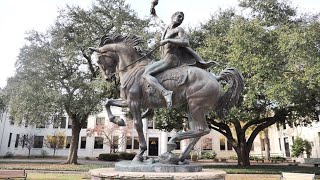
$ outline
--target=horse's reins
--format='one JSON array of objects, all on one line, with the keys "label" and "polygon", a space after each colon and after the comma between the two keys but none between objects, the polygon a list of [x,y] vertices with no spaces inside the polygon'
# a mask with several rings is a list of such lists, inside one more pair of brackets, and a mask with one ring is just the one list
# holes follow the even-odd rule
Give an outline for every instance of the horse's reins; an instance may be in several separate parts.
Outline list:
[{"label": "horse's reins", "polygon": [[161,46],[162,45],[159,45],[157,46],[146,54],[134,61],[129,64],[121,69],[117,70],[120,72],[125,70],[125,69],[139,61],[148,56]]}]

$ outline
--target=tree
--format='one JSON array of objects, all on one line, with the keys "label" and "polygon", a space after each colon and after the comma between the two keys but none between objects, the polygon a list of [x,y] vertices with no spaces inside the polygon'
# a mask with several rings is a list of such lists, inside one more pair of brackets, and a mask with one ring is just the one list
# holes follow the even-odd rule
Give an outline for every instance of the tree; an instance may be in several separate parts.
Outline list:
[{"label": "tree", "polygon": [[125,127],[121,127],[121,128],[117,125],[112,123],[108,123],[105,125],[98,125],[93,128],[87,129],[87,134],[88,136],[92,136],[96,135],[102,137],[103,137],[104,141],[103,140],[104,144],[105,144],[110,147],[110,149],[109,153],[118,153],[120,148],[125,145],[126,139],[126,137],[130,135],[132,130],[133,130],[132,122],[128,122],[127,120]]},{"label": "tree", "polygon": [[304,152],[306,152],[307,156],[310,156],[311,154],[312,147],[310,142],[308,140],[304,140],[300,137],[297,137],[294,141],[292,147],[291,145],[292,156],[297,157],[299,157],[303,156]]},{"label": "tree", "polygon": [[238,68],[245,78],[245,90],[241,106],[231,109],[229,113],[223,120],[216,117],[214,113],[208,115],[207,120],[210,128],[219,132],[226,137],[238,155],[238,166],[250,166],[249,155],[254,139],[266,128],[276,123],[282,124],[287,123],[292,126],[306,124],[316,120],[316,105],[320,103],[320,76],[319,72],[320,64],[319,48],[320,30],[318,15],[308,15],[296,16],[296,11],[283,1],[279,2],[275,0],[241,0],[240,5],[250,12],[247,16],[237,14],[235,10],[231,9],[217,12],[208,22],[203,24],[198,30],[201,36],[195,46],[199,47],[195,50],[205,59],[212,59],[217,61],[224,67],[218,66],[212,68],[210,72],[217,72],[226,66]]},{"label": "tree", "polygon": [[19,145],[21,145],[23,149],[25,146],[28,150],[28,158],[30,157],[31,149],[32,149],[34,145],[34,141],[35,137],[33,134],[24,134],[24,135],[20,137],[19,141]]},{"label": "tree", "polygon": [[47,135],[45,140],[44,142],[47,147],[52,148],[54,152],[53,153],[53,157],[55,157],[56,152],[58,149],[62,149],[63,148],[65,144],[66,136],[64,132],[60,132],[56,131],[53,135]]},{"label": "tree", "polygon": [[310,122],[315,120],[315,105],[319,103],[319,75],[313,66],[319,67],[319,27],[314,27],[318,24],[319,17],[315,16],[312,18],[295,16],[295,11],[287,4],[273,0],[264,1],[260,0],[239,1],[244,8],[250,8],[252,11],[251,16],[245,17],[241,15],[237,15],[230,10],[220,12],[209,21],[204,27],[204,31],[206,35],[204,46],[197,49],[205,59],[215,59],[223,64],[236,67],[243,73],[246,83],[245,92],[242,105],[238,108],[233,108],[223,122],[213,116],[207,118],[211,128],[226,136],[238,155],[238,164],[242,166],[246,166],[250,165],[249,156],[253,141],[262,130],[276,123],[289,123],[289,125],[297,125]]},{"label": "tree", "polygon": [[6,89],[10,97],[10,114],[15,117],[15,121],[22,121],[26,119],[32,124],[48,124],[49,120],[67,114],[72,123],[72,136],[67,163],[72,164],[77,164],[77,157],[79,137],[80,131],[86,122],[89,115],[101,110],[101,105],[106,97],[118,96],[117,83],[105,83],[99,75],[95,64],[91,56],[93,53],[86,49],[91,46],[95,46],[99,42],[99,38],[108,33],[118,32],[125,33],[144,33],[148,22],[139,19],[129,6],[125,4],[124,0],[98,0],[92,5],[91,9],[85,10],[78,7],[67,7],[59,11],[59,15],[50,29],[44,33],[33,31],[29,32],[26,38],[27,42],[25,46],[21,48],[16,65],[16,75],[9,80]]}]

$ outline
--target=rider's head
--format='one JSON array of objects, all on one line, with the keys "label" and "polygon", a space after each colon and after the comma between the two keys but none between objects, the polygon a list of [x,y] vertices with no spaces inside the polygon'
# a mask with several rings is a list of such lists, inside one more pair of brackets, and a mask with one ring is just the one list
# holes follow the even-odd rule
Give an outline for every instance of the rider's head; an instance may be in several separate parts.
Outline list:
[{"label": "rider's head", "polygon": [[178,12],[180,11],[176,12],[172,15],[171,19],[173,24],[179,25],[183,22],[184,18],[184,13],[182,12]]}]

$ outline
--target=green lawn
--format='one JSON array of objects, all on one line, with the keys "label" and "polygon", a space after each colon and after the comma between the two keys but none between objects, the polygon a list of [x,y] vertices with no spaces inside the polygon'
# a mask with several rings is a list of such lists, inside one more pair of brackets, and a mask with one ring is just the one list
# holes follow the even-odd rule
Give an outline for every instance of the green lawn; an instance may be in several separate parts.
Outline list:
[{"label": "green lawn", "polygon": [[320,175],[320,168],[318,167],[312,167],[298,166],[294,166],[274,165],[252,165],[248,167],[239,167],[235,165],[204,165],[203,168],[212,168],[219,169],[224,171],[228,174],[281,174],[281,172],[285,172],[302,173],[315,173],[316,175]]},{"label": "green lawn", "polygon": [[90,179],[87,175],[79,174],[67,174],[49,173],[28,173],[28,180],[45,180],[75,180]]},{"label": "green lawn", "polygon": [[68,164],[48,163],[29,163],[31,162],[25,163],[12,162],[14,163],[6,162],[5,163],[1,162],[0,167],[0,169],[16,169],[35,170],[39,170],[58,171],[74,171],[87,172],[92,169],[102,168],[106,168],[111,166],[110,165],[106,163],[105,165],[99,164],[88,164],[78,165]]}]

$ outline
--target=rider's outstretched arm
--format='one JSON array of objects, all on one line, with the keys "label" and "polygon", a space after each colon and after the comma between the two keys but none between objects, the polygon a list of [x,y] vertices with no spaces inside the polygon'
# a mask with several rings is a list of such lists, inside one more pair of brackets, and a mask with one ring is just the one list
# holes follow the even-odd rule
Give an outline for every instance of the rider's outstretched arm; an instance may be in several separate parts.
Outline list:
[{"label": "rider's outstretched arm", "polygon": [[165,31],[166,27],[166,25],[157,15],[154,7],[152,8],[151,9],[151,14],[156,23],[162,30],[163,31]]}]

